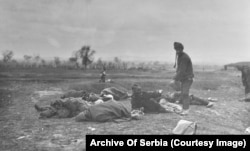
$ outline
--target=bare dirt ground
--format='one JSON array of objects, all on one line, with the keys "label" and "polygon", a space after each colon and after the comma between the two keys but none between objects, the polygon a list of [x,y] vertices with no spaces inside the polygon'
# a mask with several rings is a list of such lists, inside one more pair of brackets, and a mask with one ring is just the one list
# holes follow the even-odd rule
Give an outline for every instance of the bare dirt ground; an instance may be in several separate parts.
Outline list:
[{"label": "bare dirt ground", "polygon": [[[114,79],[115,83],[106,83],[104,84],[98,83],[98,75],[96,72],[68,71],[53,72],[49,71],[42,72],[38,71],[5,71],[0,73],[0,147],[0,151],[32,151],[36,150],[41,151],[75,151],[84,150],[85,146],[85,134],[158,134],[160,135],[169,134],[176,125],[179,120],[184,119],[197,122],[198,126],[197,134],[244,134],[244,130],[250,126],[250,107],[249,103],[237,101],[244,96],[244,90],[241,81],[240,73],[236,71],[226,71],[216,70],[214,71],[201,71],[196,73],[196,78],[192,86],[191,91],[194,95],[205,98],[210,97],[217,98],[218,100],[213,108],[207,108],[203,106],[191,106],[191,111],[189,115],[184,117],[174,113],[160,114],[146,114],[142,120],[117,123],[103,123],[87,122],[79,123],[70,118],[66,119],[38,119],[38,114],[34,108],[35,102],[44,105],[49,104],[51,100],[59,98],[61,94],[69,90],[85,90],[99,93],[103,88],[113,86],[125,89],[129,91],[131,86],[134,82],[141,84],[143,89],[148,90],[163,89],[165,94],[171,90],[168,85],[173,72],[140,72],[118,73],[110,71],[108,77]],[[130,108],[129,100],[120,101]]]}]

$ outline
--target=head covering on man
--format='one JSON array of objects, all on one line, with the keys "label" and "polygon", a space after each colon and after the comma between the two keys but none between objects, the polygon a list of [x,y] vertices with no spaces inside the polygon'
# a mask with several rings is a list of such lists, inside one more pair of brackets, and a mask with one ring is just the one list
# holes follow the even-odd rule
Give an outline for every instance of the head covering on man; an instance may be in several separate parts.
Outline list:
[{"label": "head covering on man", "polygon": [[[174,48],[177,52],[178,49],[181,53],[183,51],[184,47],[182,43],[178,42],[174,42]],[[176,52],[175,61],[174,68],[176,68],[177,60],[178,56]]]},{"label": "head covering on man", "polygon": [[179,42],[174,42],[174,48],[178,50],[183,50],[184,48],[183,44]]}]

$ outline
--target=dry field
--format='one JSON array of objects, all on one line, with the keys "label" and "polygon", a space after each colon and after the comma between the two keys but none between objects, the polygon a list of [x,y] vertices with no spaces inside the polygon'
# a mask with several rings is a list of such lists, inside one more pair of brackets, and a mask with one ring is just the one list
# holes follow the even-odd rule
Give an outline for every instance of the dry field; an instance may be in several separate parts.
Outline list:
[{"label": "dry field", "polygon": [[[168,85],[174,73],[173,71],[126,71],[108,71],[107,77],[113,79],[115,83],[98,83],[99,71],[83,71],[51,69],[13,70],[1,70],[0,79],[0,151],[32,151],[36,150],[41,151],[76,151],[85,149],[85,134],[155,134],[159,135],[170,134],[172,130],[180,119],[184,119],[197,122],[198,126],[197,134],[244,134],[245,129],[250,126],[250,105],[246,102],[237,101],[244,96],[244,90],[241,81],[240,72],[233,70],[223,71],[218,69],[201,71],[196,70],[195,76],[195,80],[192,86],[191,91],[194,95],[205,98],[210,97],[217,98],[218,101],[213,108],[207,108],[203,106],[191,106],[191,111],[189,115],[184,117],[173,113],[163,114],[146,114],[142,120],[117,123],[102,123],[88,122],[78,123],[71,119],[38,119],[38,114],[33,106],[36,103],[43,105],[49,104],[51,100],[59,98],[62,93],[73,89],[90,91],[98,93],[104,88],[112,86],[131,92],[130,88],[133,83],[141,84],[144,90],[148,90],[163,89],[165,93],[172,91]],[[131,106],[129,100],[120,101],[129,107]]]}]

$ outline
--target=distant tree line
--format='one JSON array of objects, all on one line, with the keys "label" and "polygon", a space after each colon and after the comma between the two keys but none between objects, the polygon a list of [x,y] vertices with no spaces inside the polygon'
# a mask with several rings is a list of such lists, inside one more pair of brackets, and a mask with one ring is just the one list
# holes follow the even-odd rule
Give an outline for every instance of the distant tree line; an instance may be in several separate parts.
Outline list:
[{"label": "distant tree line", "polygon": [[105,68],[108,70],[140,70],[144,71],[149,70],[164,70],[170,67],[170,65],[165,63],[161,63],[157,61],[149,62],[140,62],[124,61],[117,57],[114,57],[114,59],[110,61],[105,61],[100,58],[95,61],[94,60],[94,56],[96,52],[95,50],[91,49],[91,47],[87,45],[84,46],[80,49],[75,51],[73,51],[71,58],[70,56],[68,60],[63,60],[59,57],[55,57],[51,60],[46,60],[39,56],[41,55],[25,55],[24,54],[23,59],[19,60],[18,61],[14,59],[14,52],[11,50],[7,50],[2,53],[3,58],[0,62],[0,67],[5,68],[53,68],[76,69],[80,69],[84,70],[89,69],[97,69],[101,70],[101,69]]}]

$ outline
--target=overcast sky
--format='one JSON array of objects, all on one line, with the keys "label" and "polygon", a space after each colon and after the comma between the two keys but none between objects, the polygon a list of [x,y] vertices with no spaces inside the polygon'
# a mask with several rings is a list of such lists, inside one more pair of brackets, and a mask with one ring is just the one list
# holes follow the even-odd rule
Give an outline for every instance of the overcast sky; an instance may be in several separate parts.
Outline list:
[{"label": "overcast sky", "polygon": [[95,59],[101,58],[104,60],[119,57],[123,60],[146,60],[174,62],[175,53],[173,47],[173,42],[178,41],[184,43],[184,50],[191,56],[193,63],[215,63],[221,64],[242,61],[250,61],[250,0],[0,0],[0,51],[11,50],[14,52],[14,58],[23,58],[24,55],[39,55],[43,58],[52,58],[56,56],[67,59],[71,56],[73,51],[80,49],[83,45],[87,44],[91,45],[92,49],[96,50]]}]

